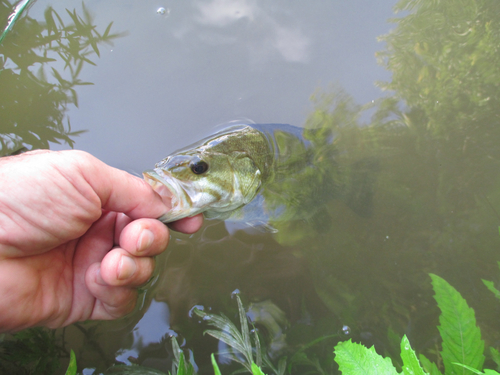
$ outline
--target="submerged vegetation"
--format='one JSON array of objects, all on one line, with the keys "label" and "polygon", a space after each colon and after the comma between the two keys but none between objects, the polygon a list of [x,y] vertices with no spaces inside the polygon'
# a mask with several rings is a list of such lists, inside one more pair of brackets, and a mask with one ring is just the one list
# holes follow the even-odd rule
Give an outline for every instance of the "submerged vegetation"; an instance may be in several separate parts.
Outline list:
[{"label": "submerged vegetation", "polygon": [[[439,330],[442,342],[437,358],[439,366],[431,361],[422,354],[418,357],[406,335],[402,337],[400,345],[400,358],[385,358],[376,352],[374,347],[368,348],[351,340],[339,341],[333,350],[339,371],[344,375],[398,374],[411,375],[435,375],[474,374],[495,375],[500,373],[492,369],[483,369],[484,359],[484,342],[481,337],[481,330],[477,327],[474,310],[470,308],[459,292],[443,279],[436,275],[431,274],[432,284],[435,293],[434,297],[441,312]],[[240,329],[225,315],[208,314],[198,309],[194,310],[195,314],[216,328],[204,331],[227,345],[227,350],[216,353],[219,357],[228,355],[231,360],[241,365],[248,374],[259,375],[269,373],[279,375],[296,373],[294,367],[297,353],[301,353],[307,358],[301,349],[290,355],[290,362],[287,367],[288,356],[282,356],[276,368],[267,352],[255,327],[251,330],[246,312],[239,296],[236,296]],[[171,375],[192,375],[198,372],[179,347],[176,339],[172,338],[174,358]],[[114,366],[103,374],[143,374],[168,375],[161,371],[141,366]],[[300,373],[315,373],[328,374],[316,363],[310,361],[310,368]],[[71,357],[66,375],[76,375],[76,360],[72,350]],[[490,347],[493,362],[500,368],[500,356],[496,348]],[[217,375],[222,373],[212,353],[211,358],[214,373]],[[251,336],[255,337],[252,346]],[[493,285],[494,292],[498,292]]]}]

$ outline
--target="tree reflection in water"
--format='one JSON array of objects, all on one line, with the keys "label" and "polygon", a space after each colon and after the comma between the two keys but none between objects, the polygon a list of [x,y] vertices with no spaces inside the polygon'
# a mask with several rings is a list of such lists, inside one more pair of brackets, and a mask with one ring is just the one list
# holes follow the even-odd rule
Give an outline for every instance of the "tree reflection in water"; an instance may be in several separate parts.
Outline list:
[{"label": "tree reflection in water", "polygon": [[[81,12],[66,10],[70,21],[66,21],[51,7],[47,8],[44,15],[45,21],[38,21],[28,16],[20,17],[0,45],[0,155],[8,155],[24,147],[31,149],[49,148],[49,142],[58,143],[66,143],[72,147],[74,138],[83,131],[72,131],[70,121],[66,114],[70,105],[78,106],[77,86],[93,84],[82,81],[79,77],[83,67],[87,64],[96,65],[91,59],[95,55],[99,56],[99,45],[109,44],[124,33],[111,33],[112,21],[103,32],[99,32],[88,9],[82,4]],[[0,0],[0,20],[6,20],[12,11],[14,4],[5,0]],[[60,68],[62,59],[64,66]]]}]

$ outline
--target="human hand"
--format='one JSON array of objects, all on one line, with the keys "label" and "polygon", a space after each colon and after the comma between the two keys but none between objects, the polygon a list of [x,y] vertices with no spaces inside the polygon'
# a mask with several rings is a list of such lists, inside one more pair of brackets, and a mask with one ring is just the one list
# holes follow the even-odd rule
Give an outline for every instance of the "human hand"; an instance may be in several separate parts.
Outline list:
[{"label": "human hand", "polygon": [[[168,244],[170,230],[156,219],[169,210],[169,201],[159,197],[145,181],[120,170],[110,167],[87,153],[79,151],[36,151],[0,159],[0,331],[14,331],[38,325],[54,328],[89,319],[113,319],[124,315],[133,310],[137,297],[136,287],[146,282],[151,277],[154,267],[154,256],[162,252]],[[172,229],[191,234],[200,228],[203,219],[200,215],[171,224]]]}]

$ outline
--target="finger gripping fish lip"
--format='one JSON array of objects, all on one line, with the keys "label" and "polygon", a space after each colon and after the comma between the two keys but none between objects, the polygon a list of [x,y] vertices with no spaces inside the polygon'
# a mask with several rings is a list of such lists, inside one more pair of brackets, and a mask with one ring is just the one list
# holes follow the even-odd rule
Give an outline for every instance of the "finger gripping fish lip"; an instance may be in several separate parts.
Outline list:
[{"label": "finger gripping fish lip", "polygon": [[193,212],[191,205],[189,196],[182,187],[177,180],[165,173],[159,167],[154,170],[148,170],[143,173],[144,178],[151,186],[154,190],[170,208],[170,210],[159,218],[160,221],[167,223],[181,219],[185,217],[192,216],[199,212]]}]

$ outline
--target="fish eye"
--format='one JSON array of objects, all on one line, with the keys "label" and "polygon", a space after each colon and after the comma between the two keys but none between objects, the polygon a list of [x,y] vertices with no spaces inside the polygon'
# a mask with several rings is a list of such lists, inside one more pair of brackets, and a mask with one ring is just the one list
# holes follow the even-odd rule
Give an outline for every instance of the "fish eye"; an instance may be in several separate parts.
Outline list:
[{"label": "fish eye", "polygon": [[207,163],[203,161],[198,161],[194,163],[192,163],[190,167],[193,173],[198,175],[201,174],[205,173],[208,169],[209,167]]}]

